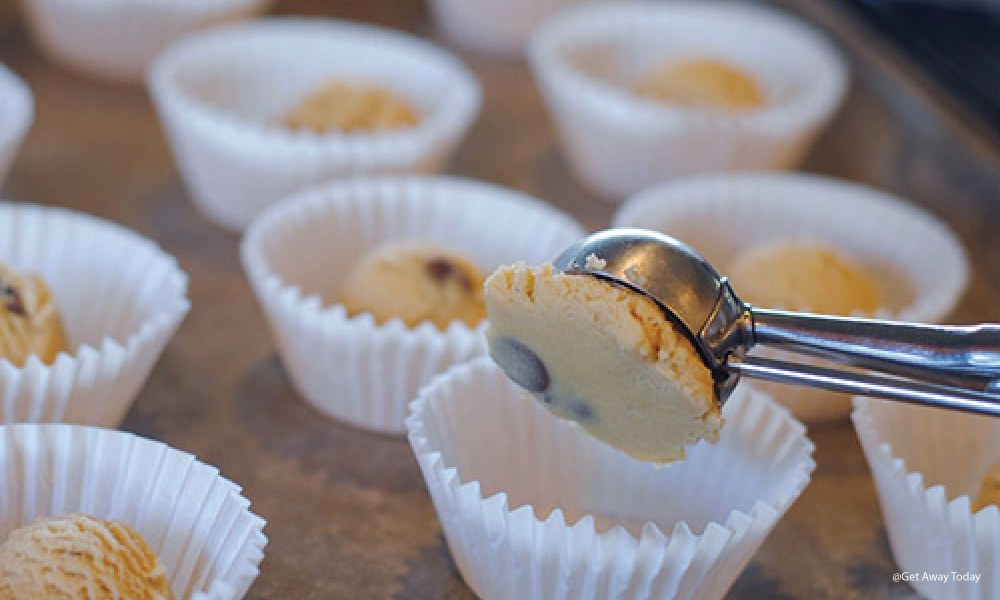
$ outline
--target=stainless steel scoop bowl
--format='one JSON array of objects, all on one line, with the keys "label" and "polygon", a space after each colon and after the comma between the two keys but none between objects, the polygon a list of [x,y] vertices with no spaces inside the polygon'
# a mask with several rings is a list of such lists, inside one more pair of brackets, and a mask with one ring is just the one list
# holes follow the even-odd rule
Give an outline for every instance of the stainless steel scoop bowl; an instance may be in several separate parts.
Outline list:
[{"label": "stainless steel scoop bowl", "polygon": [[[1000,416],[1000,325],[940,326],[805,314],[757,308],[740,301],[727,279],[693,249],[669,236],[641,229],[612,229],[593,234],[567,249],[553,264],[561,272],[597,277],[649,297],[687,335],[715,377],[717,398],[724,403],[741,375],[758,379]],[[747,355],[754,346],[767,346],[828,359],[852,368],[832,368]]]}]

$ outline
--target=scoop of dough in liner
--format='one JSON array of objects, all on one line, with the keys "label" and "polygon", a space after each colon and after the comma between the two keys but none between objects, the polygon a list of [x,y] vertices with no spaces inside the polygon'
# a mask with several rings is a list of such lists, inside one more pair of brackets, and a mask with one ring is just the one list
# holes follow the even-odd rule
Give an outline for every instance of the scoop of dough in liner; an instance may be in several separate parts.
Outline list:
[{"label": "scoop of dough in liner", "polygon": [[43,363],[50,364],[55,361],[59,352],[69,350],[61,319],[53,297],[46,283],[37,275],[23,275],[15,272],[0,262],[0,358],[5,358],[18,367],[22,367],[31,355],[37,355]]},{"label": "scoop of dough in liner", "polygon": [[485,277],[473,263],[459,253],[427,242],[413,241],[401,241],[379,245],[365,254],[349,275],[343,286],[341,301],[351,316],[366,312],[372,313],[377,324],[381,325],[394,318],[399,318],[409,327],[415,327],[426,320],[445,332],[453,321],[461,321],[471,328],[476,327],[485,317],[485,306],[483,298],[483,282]]},{"label": "scoop of dough in liner", "polygon": [[173,600],[163,566],[140,535],[124,524],[100,520],[79,513],[39,520],[30,526],[14,531],[0,548],[0,600]]}]

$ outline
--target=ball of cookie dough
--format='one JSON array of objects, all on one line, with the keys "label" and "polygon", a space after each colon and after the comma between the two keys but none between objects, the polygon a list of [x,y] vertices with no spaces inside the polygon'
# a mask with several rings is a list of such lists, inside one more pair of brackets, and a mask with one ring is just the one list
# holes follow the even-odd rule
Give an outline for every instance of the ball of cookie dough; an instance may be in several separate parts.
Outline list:
[{"label": "ball of cookie dough", "polygon": [[492,358],[514,381],[530,392],[555,415],[578,422],[588,433],[637,459],[665,464],[685,457],[685,447],[702,439],[717,442],[722,421],[711,374],[688,338],[651,301],[637,293],[587,275],[560,273],[548,264],[536,267],[518,263],[498,269],[486,281],[486,298],[489,322],[486,334]]},{"label": "ball of cookie dough", "polygon": [[59,353],[68,349],[66,340],[58,310],[48,287],[40,277],[33,275],[20,275],[0,262],[0,358],[5,358],[19,368],[24,365],[30,355],[36,355],[46,364],[53,362]]},{"label": "ball of cookie dough", "polygon": [[978,493],[972,505],[972,512],[976,512],[990,505],[996,505],[1000,506],[1000,461],[997,461],[983,477]]},{"label": "ball of cookie dough", "polygon": [[83,514],[72,514],[54,518],[42,519],[27,527],[14,531],[0,548],[0,600],[172,600],[173,596],[165,576],[166,570],[140,535],[124,524],[99,520]]},{"label": "ball of cookie dough", "polygon": [[351,133],[389,130],[415,126],[418,121],[417,114],[405,99],[382,87],[369,84],[332,82],[309,95],[286,117],[285,122],[288,127],[298,130],[309,130],[320,134],[335,131]]},{"label": "ball of cookie dough", "polygon": [[738,256],[727,271],[738,296],[750,304],[764,308],[842,316],[873,317],[881,304],[880,286],[861,266],[829,245],[817,241],[803,240],[775,240],[752,247]]},{"label": "ball of cookie dough", "polygon": [[427,321],[445,331],[453,321],[460,321],[471,327],[477,326],[486,316],[483,294],[484,274],[466,258],[458,253],[427,242],[404,241],[380,245],[365,255],[349,275],[343,287],[341,302],[352,316],[364,312],[371,313],[379,325],[398,317],[410,328]]},{"label": "ball of cookie dough", "polygon": [[692,108],[723,109],[745,109],[761,107],[764,103],[764,98],[753,78],[727,63],[712,58],[692,58],[665,63],[650,72],[637,83],[634,90],[636,94],[647,98]]}]

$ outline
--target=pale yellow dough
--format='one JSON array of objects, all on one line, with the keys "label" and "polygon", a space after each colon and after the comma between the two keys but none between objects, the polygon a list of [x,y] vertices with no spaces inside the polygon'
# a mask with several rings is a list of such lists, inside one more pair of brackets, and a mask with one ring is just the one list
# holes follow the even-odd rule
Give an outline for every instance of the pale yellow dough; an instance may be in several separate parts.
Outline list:
[{"label": "pale yellow dough", "polygon": [[691,108],[734,110],[757,108],[764,104],[764,97],[753,78],[737,68],[719,60],[711,58],[691,58],[664,63],[646,74],[635,86],[634,91],[641,96],[663,102],[675,104]]},{"label": "pale yellow dough", "polygon": [[878,284],[863,267],[832,247],[820,242],[807,240],[777,240],[755,246],[742,253],[729,268],[727,273],[738,295],[745,301],[757,307],[842,316],[873,317],[881,304],[881,292]]},{"label": "pale yellow dough", "polygon": [[0,600],[173,600],[165,574],[165,569],[141,536],[124,524],[98,520],[82,514],[72,514],[36,521],[33,525],[14,531],[0,548]]},{"label": "pale yellow dough", "polygon": [[983,477],[979,491],[972,505],[972,512],[976,512],[990,505],[1000,505],[1000,461],[997,461]]},{"label": "pale yellow dough", "polygon": [[489,323],[486,335],[493,358],[518,383],[533,393],[555,415],[578,422],[589,434],[638,459],[661,464],[683,459],[686,447],[702,439],[717,442],[722,422],[711,375],[688,339],[646,297],[586,275],[557,273],[549,264],[533,267],[518,263],[498,269],[486,281],[486,297]]},{"label": "pale yellow dough", "polygon": [[458,253],[430,243],[403,241],[377,246],[363,257],[348,277],[342,289],[341,302],[351,316],[366,312],[371,313],[379,325],[398,317],[409,327],[428,321],[445,331],[454,320],[475,328],[486,316],[483,289],[484,274],[466,258]]},{"label": "pale yellow dough", "polygon": [[0,263],[0,358],[5,358],[18,367],[23,366],[30,355],[37,355],[44,364],[53,362],[60,351],[66,351],[68,347],[58,310],[48,287],[40,277],[33,275],[24,275],[17,273]]},{"label": "pale yellow dough", "polygon": [[321,133],[339,131],[348,133],[390,130],[415,126],[418,122],[417,113],[404,98],[385,88],[371,84],[340,82],[331,82],[306,97],[285,119],[286,125],[293,129],[303,129]]}]

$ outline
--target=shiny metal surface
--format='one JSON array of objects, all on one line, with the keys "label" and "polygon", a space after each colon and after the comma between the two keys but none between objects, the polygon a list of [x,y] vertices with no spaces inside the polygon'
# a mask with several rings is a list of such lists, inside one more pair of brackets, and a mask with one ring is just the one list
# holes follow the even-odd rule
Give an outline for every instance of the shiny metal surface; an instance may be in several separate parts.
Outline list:
[{"label": "shiny metal surface", "polygon": [[720,294],[722,278],[708,262],[688,246],[669,236],[649,230],[622,228],[607,230],[590,235],[565,251],[554,263],[555,269],[572,273],[586,273],[608,279],[646,294],[671,313],[691,335],[697,335],[710,316]]},{"label": "shiny metal surface", "polygon": [[716,395],[722,403],[728,398],[738,382],[738,375],[723,368],[728,352],[745,345],[747,328],[740,325],[746,312],[744,305],[733,293],[728,281],[717,272],[712,265],[687,245],[669,236],[651,230],[620,228],[593,233],[565,251],[552,263],[556,269],[564,272],[591,275],[631,289],[652,299],[686,334],[714,374]]},{"label": "shiny metal surface", "polygon": [[1000,380],[1000,325],[945,326],[888,322],[875,320],[831,317],[816,315],[805,316],[787,312],[753,308],[753,343],[809,353],[858,366],[971,389],[986,390],[991,384]]},{"label": "shiny metal surface", "polygon": [[[758,379],[1000,416],[1000,325],[940,326],[804,314],[755,308],[740,301],[726,278],[693,249],[668,235],[639,229],[610,229],[590,235],[565,251],[553,264],[561,271],[598,277],[629,288],[654,300],[668,317],[680,325],[715,375],[717,397],[724,402],[742,374]],[[818,356],[868,370],[873,373],[810,366],[806,364],[746,357],[746,353],[757,345]]]},{"label": "shiny metal surface", "polygon": [[900,379],[875,373],[851,372],[808,364],[801,364],[750,356],[744,357],[732,356],[725,368],[754,379],[784,384],[797,385],[860,396],[876,397],[953,410],[1000,416],[1000,396],[993,394],[920,381]]}]

